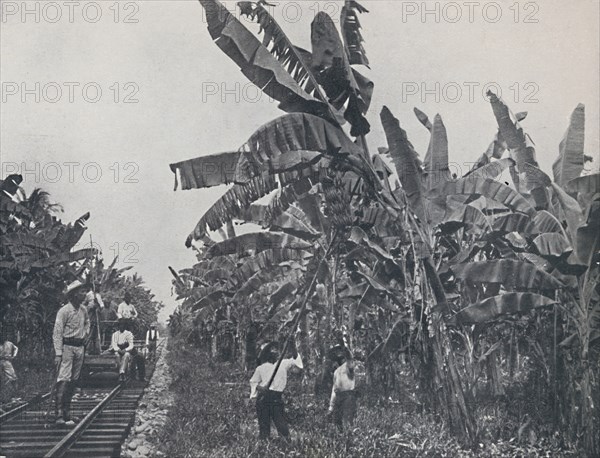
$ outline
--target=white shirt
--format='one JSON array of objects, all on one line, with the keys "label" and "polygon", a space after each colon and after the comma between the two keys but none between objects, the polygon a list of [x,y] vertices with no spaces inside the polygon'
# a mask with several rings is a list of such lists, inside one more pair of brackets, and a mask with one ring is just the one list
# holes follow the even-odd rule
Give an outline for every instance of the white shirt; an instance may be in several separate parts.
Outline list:
[{"label": "white shirt", "polygon": [[146,336],[146,344],[148,347],[151,338],[155,338],[155,339],[157,342],[159,338],[159,334],[158,330],[154,329],[154,330],[151,329],[147,331]]},{"label": "white shirt", "polygon": [[[287,383],[287,373],[290,368],[294,366],[303,369],[303,362],[299,354],[295,359],[283,359],[272,383],[269,389],[272,391],[283,392]],[[266,387],[274,371],[276,364],[268,362],[257,367],[250,381],[251,389],[251,393],[250,398],[256,398],[257,394],[257,386]]]},{"label": "white shirt", "polygon": [[341,392],[353,390],[355,389],[355,378],[350,379],[348,375],[348,368],[346,362],[339,367],[335,370],[333,380],[333,385],[330,403],[330,410],[332,410],[335,402],[336,397],[336,393]]},{"label": "white shirt", "polygon": [[123,318],[127,319],[136,318],[138,315],[137,311],[134,306],[133,304],[128,304],[124,302],[121,302],[118,307],[117,314],[118,318]]},{"label": "white shirt", "polygon": [[127,343],[127,347],[123,349],[128,352],[134,348],[134,339],[133,334],[129,331],[126,330],[122,332],[118,331],[114,332],[112,336],[111,347],[112,350],[117,351],[121,350],[120,345]]}]

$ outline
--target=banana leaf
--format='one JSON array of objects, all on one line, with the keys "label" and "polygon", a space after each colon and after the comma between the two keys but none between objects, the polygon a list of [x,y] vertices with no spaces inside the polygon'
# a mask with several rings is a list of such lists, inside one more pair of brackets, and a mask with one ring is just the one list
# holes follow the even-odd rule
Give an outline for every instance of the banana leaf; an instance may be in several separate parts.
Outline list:
[{"label": "banana leaf", "polygon": [[545,233],[538,236],[533,240],[533,244],[541,256],[545,256],[553,258],[558,258],[570,255],[573,249],[569,243],[562,234],[554,232],[552,233]]},{"label": "banana leaf", "polygon": [[256,255],[250,257],[237,269],[235,273],[238,283],[243,283],[258,272],[262,270],[267,270],[277,266],[285,262],[294,261],[298,261],[302,262],[312,257],[313,253],[302,250],[296,250],[277,248],[262,251]]},{"label": "banana leaf", "polygon": [[204,156],[193,159],[170,164],[170,169],[175,175],[175,181],[174,190],[178,189],[178,175],[180,178],[182,190],[196,189],[215,186],[230,183],[234,181],[236,167],[241,153],[238,151],[233,152],[226,152]]},{"label": "banana leaf", "polygon": [[511,315],[517,314],[523,314],[537,308],[553,305],[556,301],[547,297],[538,294],[530,293],[507,293],[487,298],[479,302],[469,305],[457,313],[455,317],[457,323],[464,324],[473,324],[493,322]]},{"label": "banana leaf", "polygon": [[443,196],[464,194],[467,195],[480,195],[500,203],[506,206],[516,212],[521,212],[531,216],[535,214],[535,209],[518,193],[508,186],[488,178],[471,177],[467,177],[454,181],[449,181],[442,186],[435,189],[432,193]]},{"label": "banana leaf", "polygon": [[515,161],[510,158],[503,158],[486,164],[473,169],[468,172],[464,176],[464,178],[469,177],[475,177],[495,179],[499,176],[508,168],[515,165]]},{"label": "banana leaf", "polygon": [[495,116],[498,124],[500,133],[502,138],[506,143],[512,154],[513,159],[515,159],[518,168],[522,163],[527,163],[537,167],[538,165],[535,156],[535,150],[527,138],[521,127],[517,118],[513,116],[508,107],[498,96],[490,91],[487,92]]},{"label": "banana leaf", "polygon": [[[328,103],[323,99],[319,100],[310,93],[316,88],[309,88],[295,80],[286,67],[237,19],[217,0],[199,0],[205,10],[209,33],[219,48],[235,62],[246,77],[266,94],[280,103],[279,107],[286,112],[303,112],[310,113],[327,118],[332,122],[337,123],[330,111]],[[290,49],[293,54],[297,53],[296,49]]]},{"label": "banana leaf", "polygon": [[277,188],[278,186],[274,176],[264,172],[263,174],[255,177],[245,184],[235,184],[214,204],[205,213],[197,224],[194,230],[186,240],[186,246],[190,247],[193,240],[199,240],[207,237],[207,227],[215,231],[234,218],[240,217],[244,210],[248,208],[251,203],[263,197]]},{"label": "banana leaf", "polygon": [[584,216],[578,202],[564,191],[563,188],[555,183],[553,183],[552,188],[564,215],[567,225],[568,230],[571,235],[572,240],[577,240],[577,230],[584,222]]},{"label": "banana leaf", "polygon": [[453,232],[460,227],[465,226],[478,229],[480,231],[488,230],[491,229],[489,224],[484,214],[478,209],[470,205],[465,205],[452,199],[447,199],[446,213],[440,225],[444,232],[448,231]]},{"label": "banana leaf", "polygon": [[333,157],[339,154],[362,155],[362,150],[348,138],[344,132],[332,124],[318,117],[303,113],[297,113],[280,117],[262,126],[253,134],[242,148],[245,152],[241,155],[236,171],[235,183],[243,183],[262,172],[264,163],[276,159],[281,155],[293,151],[311,151],[325,154]]},{"label": "banana leaf", "polygon": [[590,205],[586,223],[577,229],[576,246],[579,262],[586,266],[591,267],[593,263],[594,258],[598,259],[598,254],[600,251],[600,200],[595,200]]},{"label": "banana leaf", "polygon": [[296,207],[291,206],[282,214],[273,220],[271,227],[274,229],[280,230],[288,234],[294,235],[302,239],[309,240],[313,240],[320,237],[321,235],[311,224],[306,215],[303,211]]},{"label": "banana leaf", "polygon": [[540,289],[548,290],[553,289],[561,289],[564,285],[547,273],[537,268],[533,264],[512,260],[494,260],[490,261],[473,262],[466,264],[452,265],[451,269],[459,279],[470,282],[500,283],[506,286],[517,288]]},{"label": "banana leaf", "polygon": [[389,147],[389,152],[396,168],[397,173],[409,204],[412,210],[424,224],[427,220],[424,203],[421,165],[416,152],[408,139],[405,131],[401,128],[398,120],[396,119],[388,108],[384,106],[380,115],[383,126]]},{"label": "banana leaf", "polygon": [[331,17],[326,12],[320,11],[316,15],[311,25],[312,65],[317,73],[317,80],[324,89],[332,105],[339,110],[347,103],[344,117],[351,125],[351,136],[366,135],[370,130],[370,126],[364,115],[368,110],[371,100],[374,84],[364,77],[361,78],[362,86],[360,86],[356,77],[357,72],[351,68],[346,50]]},{"label": "banana leaf", "polygon": [[594,173],[596,174],[587,175],[575,178],[567,182],[564,187],[567,192],[585,194],[589,194],[593,195],[599,193],[600,193],[600,173]]},{"label": "banana leaf", "polygon": [[559,146],[559,155],[553,166],[554,182],[561,187],[565,187],[570,180],[579,177],[584,167],[584,150],[585,128],[585,105],[579,104],[575,109],[571,115],[569,126]]},{"label": "banana leaf", "polygon": [[424,181],[426,189],[432,189],[437,186],[442,185],[451,178],[448,165],[448,141],[446,129],[440,115],[436,114],[432,125],[430,143],[423,163],[424,167]]},{"label": "banana leaf", "polygon": [[412,109],[416,116],[419,121],[425,128],[431,132],[433,125],[426,114],[422,111],[415,107]]},{"label": "banana leaf", "polygon": [[304,270],[300,268],[291,268],[287,266],[275,266],[274,268],[257,271],[247,279],[238,289],[232,299],[232,303],[236,303],[248,297],[254,292],[259,290],[266,283],[279,280],[285,278],[290,282],[298,284],[304,274]]},{"label": "banana leaf", "polygon": [[284,233],[270,232],[257,232],[253,233],[243,234],[223,241],[215,244],[207,250],[206,257],[210,258],[212,257],[230,255],[234,254],[241,257],[259,253],[263,251],[277,248],[291,250],[298,250],[311,249],[313,245],[299,238]]},{"label": "banana leaf", "polygon": [[366,13],[370,12],[355,0],[345,0],[341,13],[341,23],[342,33],[350,65],[362,65],[369,66],[369,61],[363,45],[364,40],[360,31],[361,27],[358,17],[358,13]]}]

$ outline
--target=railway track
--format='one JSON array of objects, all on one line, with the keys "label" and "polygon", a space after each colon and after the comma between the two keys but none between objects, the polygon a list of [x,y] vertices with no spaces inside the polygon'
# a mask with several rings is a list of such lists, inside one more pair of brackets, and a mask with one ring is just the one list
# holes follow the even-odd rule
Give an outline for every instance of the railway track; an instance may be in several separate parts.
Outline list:
[{"label": "railway track", "polygon": [[[56,425],[51,418],[45,418],[51,401],[49,393],[38,397],[0,416],[0,456],[33,458],[42,457],[120,457],[121,445],[128,435],[133,424],[138,403],[147,383],[130,380],[109,388],[84,388],[74,396],[72,404],[72,414],[82,420],[73,428]],[[147,376],[151,376],[154,370],[154,364],[148,366]]]}]

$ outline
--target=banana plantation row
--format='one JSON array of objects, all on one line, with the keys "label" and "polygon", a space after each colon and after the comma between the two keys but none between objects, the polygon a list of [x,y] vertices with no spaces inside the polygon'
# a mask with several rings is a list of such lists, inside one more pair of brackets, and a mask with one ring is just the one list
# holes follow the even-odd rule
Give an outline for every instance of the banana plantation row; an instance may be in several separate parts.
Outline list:
[{"label": "banana plantation row", "polygon": [[432,119],[416,108],[414,112],[431,137],[422,160],[389,108],[384,107],[379,116],[388,142],[374,154],[366,146],[370,126],[366,118],[374,86],[357,68],[369,65],[357,16],[368,11],[355,1],[347,0],[341,14],[341,37],[331,17],[320,11],[311,26],[311,52],[293,45],[262,2],[239,2],[241,13],[260,25],[261,40],[216,0],[199,0],[206,11],[209,33],[218,47],[234,61],[249,80],[279,102],[284,115],[258,128],[243,146],[229,152],[204,156],[170,165],[182,190],[233,184],[202,217],[185,243],[197,251],[198,263],[174,273],[176,290],[183,302],[171,319],[171,332],[195,342],[218,343],[220,350],[234,356],[250,370],[254,366],[257,344],[271,340],[284,342],[297,324],[306,375],[318,387],[329,376],[328,349],[340,343],[365,365],[369,387],[387,394],[395,389],[394,379],[407,368],[415,379],[420,403],[439,414],[465,443],[472,444],[486,435],[485,407],[492,403],[512,416],[501,434],[510,436],[531,420],[543,432],[562,431],[565,442],[578,442],[589,457],[598,453],[600,310],[599,280],[600,173],[590,173],[584,147],[585,108],[580,103],[573,112],[553,166],[553,180],[539,168],[534,143],[522,126],[527,113],[513,113],[495,93],[487,94],[499,128],[492,142],[466,176],[450,176],[447,132],[439,114]]},{"label": "banana plantation row", "polygon": [[[16,381],[2,373],[2,404],[12,395],[30,397],[32,391],[45,390],[52,384],[53,353],[52,334],[58,310],[67,303],[66,287],[77,280],[100,296],[104,308],[91,316],[94,326],[97,318],[107,322],[117,319],[117,306],[127,294],[136,307],[139,314],[132,331],[141,337],[147,328],[156,321],[159,309],[163,306],[145,286],[142,278],[136,274],[129,276],[125,273],[132,267],[117,268],[117,257],[107,266],[92,241],[83,239],[90,214],[86,213],[73,223],[66,224],[57,218],[63,206],[52,202],[49,193],[38,188],[26,195],[22,175],[10,175],[0,181],[0,331],[3,341],[15,343],[19,350],[13,362],[16,370]],[[7,388],[6,381],[17,382],[11,394]]]}]

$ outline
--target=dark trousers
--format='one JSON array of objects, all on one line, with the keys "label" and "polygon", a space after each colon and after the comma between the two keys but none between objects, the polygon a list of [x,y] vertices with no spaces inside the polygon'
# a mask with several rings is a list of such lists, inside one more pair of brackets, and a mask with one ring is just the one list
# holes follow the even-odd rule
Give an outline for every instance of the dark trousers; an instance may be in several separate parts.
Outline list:
[{"label": "dark trousers", "polygon": [[356,393],[353,391],[347,391],[343,392],[337,392],[335,402],[333,409],[333,420],[336,425],[341,428],[343,427],[344,423],[351,425],[353,424],[357,409]]},{"label": "dark trousers", "polygon": [[279,435],[283,437],[289,437],[289,430],[284,411],[284,406],[282,398],[282,393],[268,390],[266,393],[259,393],[256,404],[257,414],[259,426],[259,439],[266,439],[270,436],[271,420],[275,425]]},{"label": "dark trousers", "polygon": [[135,372],[140,380],[145,378],[145,360],[142,354],[140,354],[136,349],[131,351],[133,359],[133,364]]}]

